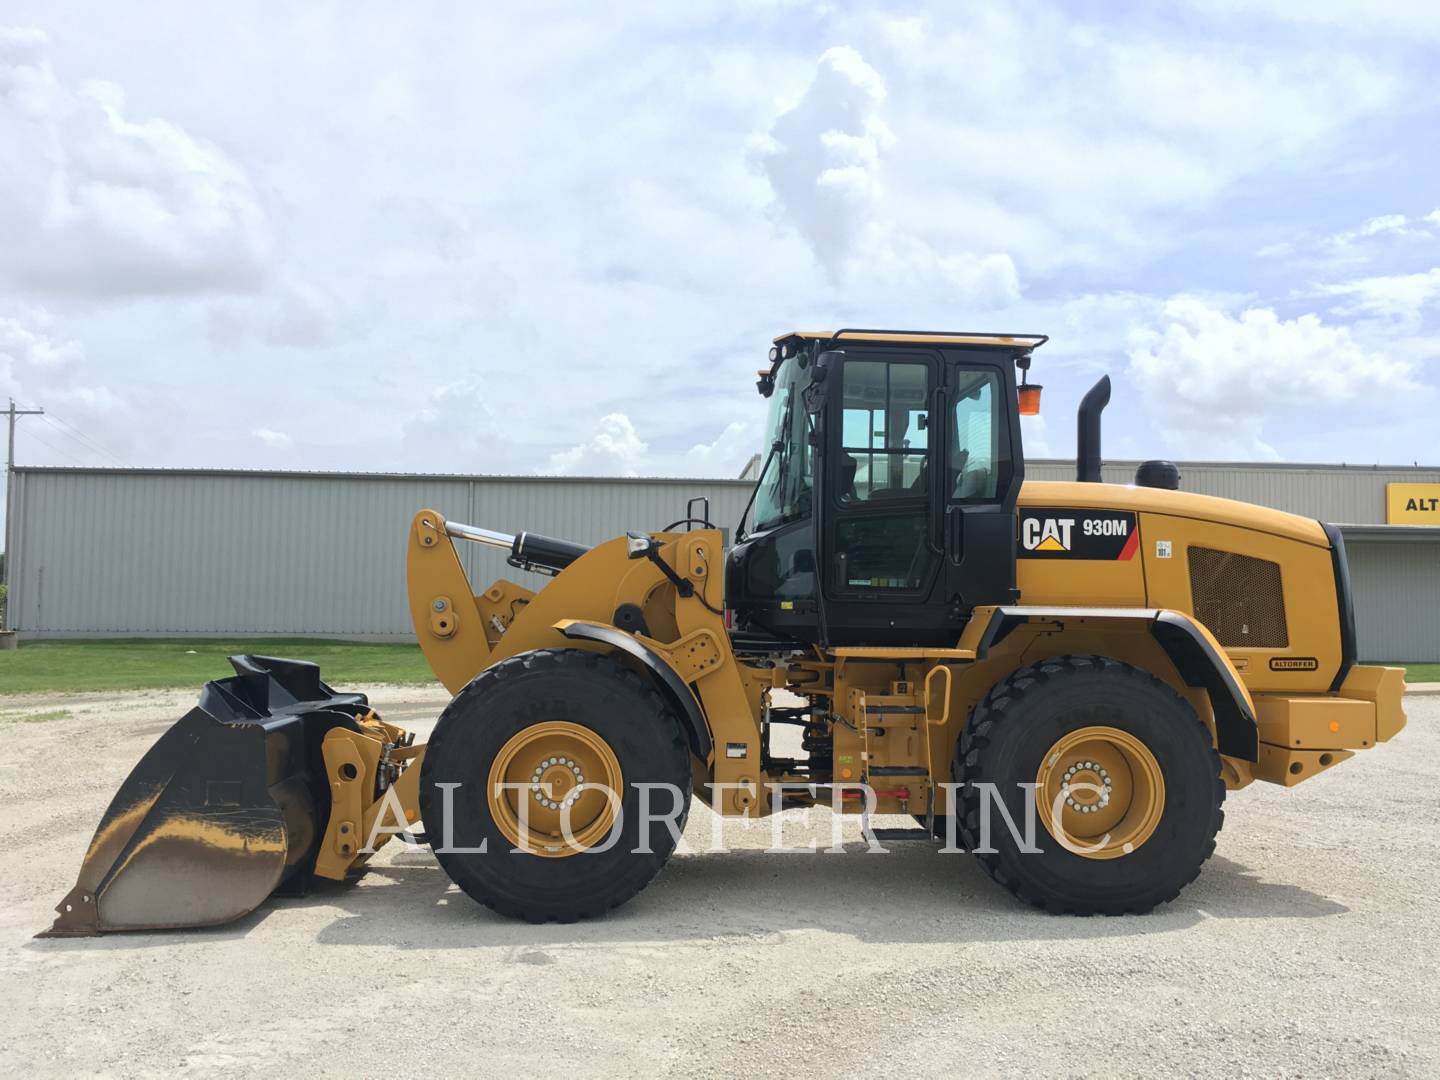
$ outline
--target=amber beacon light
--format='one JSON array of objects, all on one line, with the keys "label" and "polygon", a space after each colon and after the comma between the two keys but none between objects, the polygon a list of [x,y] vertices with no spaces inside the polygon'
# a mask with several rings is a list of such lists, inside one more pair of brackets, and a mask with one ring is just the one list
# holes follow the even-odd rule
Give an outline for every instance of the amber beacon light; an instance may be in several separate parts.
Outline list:
[{"label": "amber beacon light", "polygon": [[1040,414],[1041,392],[1043,388],[1040,384],[1023,384],[1018,387],[1018,414],[1031,416]]}]

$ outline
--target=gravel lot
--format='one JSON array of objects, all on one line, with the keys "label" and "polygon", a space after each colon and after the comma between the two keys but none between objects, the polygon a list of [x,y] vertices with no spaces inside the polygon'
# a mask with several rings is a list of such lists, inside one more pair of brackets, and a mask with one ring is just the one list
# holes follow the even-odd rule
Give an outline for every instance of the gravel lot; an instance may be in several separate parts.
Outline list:
[{"label": "gravel lot", "polygon": [[[0,924],[0,1026],[8,1075],[288,1072],[324,1075],[758,1075],[1109,1074],[1439,1075],[1440,857],[1440,698],[1410,698],[1410,725],[1398,739],[1290,792],[1261,784],[1232,796],[1216,856],[1179,902],[1147,917],[1077,919],[1042,915],[1011,901],[968,856],[941,856],[924,844],[896,844],[889,855],[764,855],[770,832],[726,824],[730,854],[706,854],[713,817],[697,809],[686,838],[701,852],[676,856],[654,886],[606,920],[572,926],[535,927],[503,921],[456,892],[427,853],[388,847],[361,882],[270,904],[228,929],[72,940],[32,940],[72,882],[93,828],[116,786],[153,739],[195,700],[192,692],[0,697],[0,727],[9,747],[0,770],[4,846]],[[385,716],[423,731],[445,701],[444,691],[377,687],[370,691]]]}]

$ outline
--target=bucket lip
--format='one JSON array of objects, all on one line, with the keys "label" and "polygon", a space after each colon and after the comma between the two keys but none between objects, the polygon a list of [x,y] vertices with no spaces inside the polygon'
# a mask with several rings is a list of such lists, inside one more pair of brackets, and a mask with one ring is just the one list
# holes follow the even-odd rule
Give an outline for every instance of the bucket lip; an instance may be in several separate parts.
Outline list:
[{"label": "bucket lip", "polygon": [[[275,796],[275,780],[305,771],[305,759],[280,751],[304,742],[305,732],[250,723],[227,723],[196,705],[165,730],[119,785],[97,826],[72,888],[56,907],[52,936],[74,936],[124,930],[141,931],[224,924],[251,912],[273,892],[286,871],[291,838],[283,804]],[[207,882],[225,880],[223,889],[209,889]]]},{"label": "bucket lip", "polygon": [[[337,693],[319,679],[317,664],[278,658],[243,656],[231,659],[237,674],[209,681],[201,688],[198,702],[161,733],[115,791],[95,831],[73,886],[56,907],[55,922],[37,937],[86,936],[114,931],[148,931],[222,925],[246,916],[286,881],[309,881],[314,850],[291,860],[289,848],[299,842],[287,817],[287,797],[276,793],[290,780],[299,779],[310,792],[311,813],[328,814],[329,794],[322,771],[316,774],[319,741],[333,728],[357,729],[370,708],[363,693]],[[176,866],[201,881],[205,859],[214,857],[216,839],[229,858],[260,859],[241,874],[241,892],[224,896],[198,902],[194,919],[181,916],[136,925],[134,888],[146,889],[145,866],[128,861],[147,836],[164,835],[181,844]],[[167,825],[175,814],[189,814],[219,831],[207,840],[204,858],[184,846],[184,832]],[[131,898],[106,915],[107,893],[128,871],[134,875],[125,889]],[[219,802],[211,802],[212,782],[221,793]],[[320,826],[310,830],[319,842]]]}]

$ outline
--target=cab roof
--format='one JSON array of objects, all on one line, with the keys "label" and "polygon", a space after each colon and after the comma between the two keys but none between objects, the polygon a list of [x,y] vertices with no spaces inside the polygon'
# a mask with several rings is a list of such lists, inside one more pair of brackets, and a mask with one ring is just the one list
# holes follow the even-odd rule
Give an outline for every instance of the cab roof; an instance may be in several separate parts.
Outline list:
[{"label": "cab roof", "polygon": [[912,331],[862,329],[844,329],[837,331],[794,331],[779,335],[772,340],[777,344],[798,339],[829,342],[836,341],[863,341],[887,343],[970,345],[993,346],[1030,350],[1038,347],[1048,341],[1048,335],[1002,334],[992,333]]}]

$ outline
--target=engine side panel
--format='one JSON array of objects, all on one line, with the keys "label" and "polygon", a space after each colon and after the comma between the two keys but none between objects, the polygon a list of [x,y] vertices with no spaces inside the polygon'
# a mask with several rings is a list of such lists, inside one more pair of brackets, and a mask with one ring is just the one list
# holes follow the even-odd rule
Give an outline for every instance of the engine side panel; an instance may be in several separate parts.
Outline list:
[{"label": "engine side panel", "polygon": [[1251,529],[1162,514],[1144,514],[1142,549],[1149,603],[1190,613],[1212,631],[1252,692],[1327,692],[1342,662],[1341,617],[1330,548]]},{"label": "engine side panel", "polygon": [[1251,692],[1327,693],[1344,665],[1343,619],[1330,540],[1320,523],[1263,507],[1189,493],[1117,485],[1027,482],[1021,496],[1017,542],[1017,582],[1024,605],[1077,605],[1153,607],[1184,612],[1207,627],[1222,646]]}]

